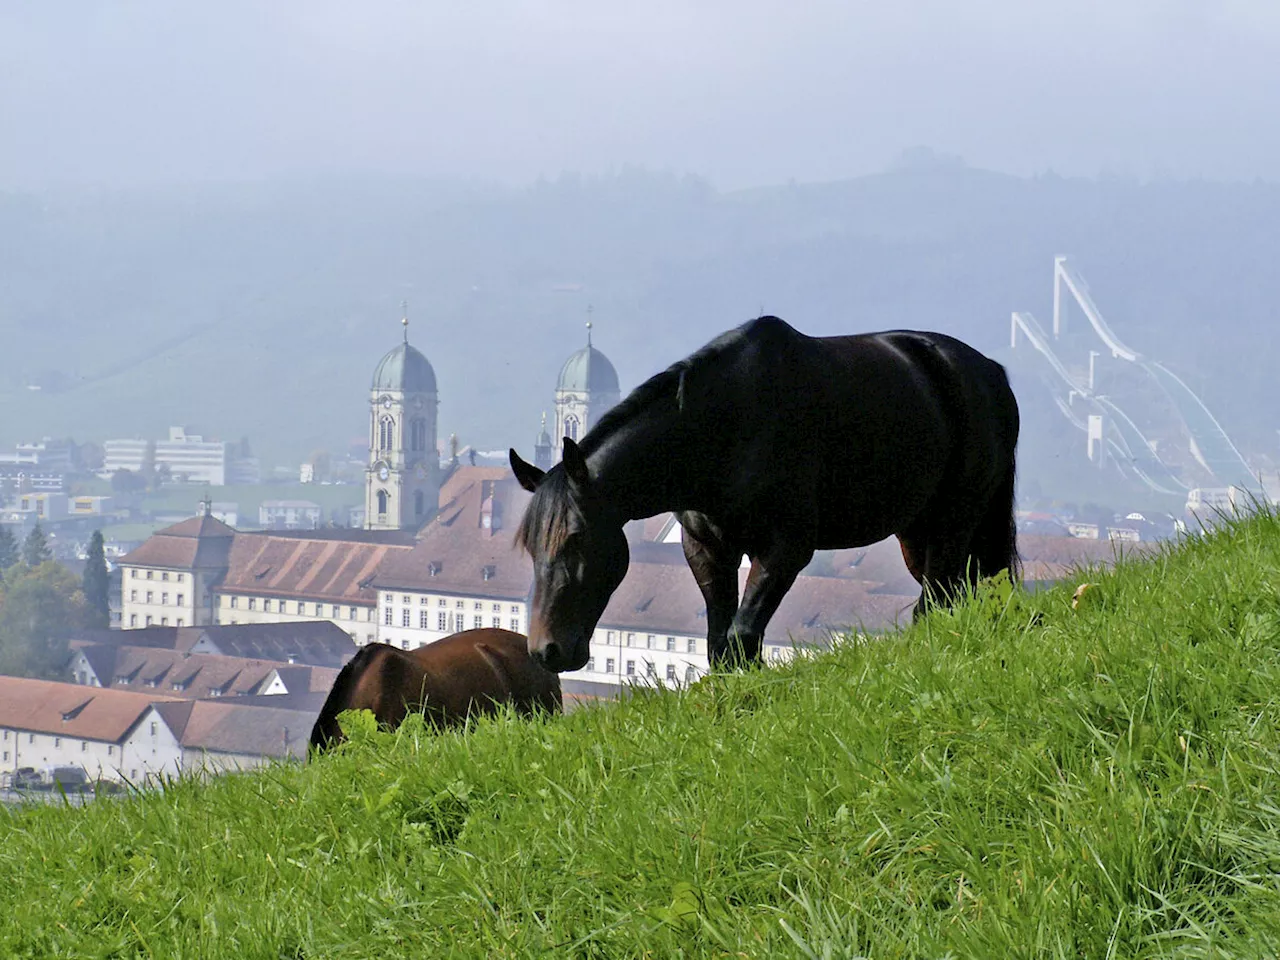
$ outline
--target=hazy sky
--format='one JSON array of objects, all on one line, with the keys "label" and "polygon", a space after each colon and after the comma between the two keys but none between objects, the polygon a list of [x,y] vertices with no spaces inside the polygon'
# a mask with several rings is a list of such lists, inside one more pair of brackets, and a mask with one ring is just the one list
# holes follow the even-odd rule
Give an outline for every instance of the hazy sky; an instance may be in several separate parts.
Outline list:
[{"label": "hazy sky", "polygon": [[360,173],[458,175],[521,182],[567,170],[599,172],[627,163],[707,175],[720,187],[841,178],[880,169],[903,148],[923,143],[981,166],[1020,173],[1043,171],[1280,179],[1280,1],[1256,0],[645,0],[351,2],[347,0],[63,3],[0,0],[0,190],[64,182],[135,185],[153,182]]}]

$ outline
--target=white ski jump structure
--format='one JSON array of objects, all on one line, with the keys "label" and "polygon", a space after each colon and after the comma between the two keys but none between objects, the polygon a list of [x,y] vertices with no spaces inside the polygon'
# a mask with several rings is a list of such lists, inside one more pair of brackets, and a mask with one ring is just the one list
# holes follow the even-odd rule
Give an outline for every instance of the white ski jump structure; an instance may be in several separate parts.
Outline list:
[{"label": "white ski jump structure", "polygon": [[1065,256],[1055,257],[1052,342],[1033,315],[1027,312],[1013,312],[1011,324],[1011,347],[1016,347],[1020,333],[1038,352],[1067,389],[1066,399],[1055,393],[1056,404],[1068,419],[1089,436],[1089,457],[1100,463],[1110,459],[1126,474],[1131,474],[1153,491],[1170,494],[1185,494],[1190,486],[1158,454],[1157,447],[1122,409],[1107,397],[1094,391],[1094,367],[1099,351],[1090,351],[1087,380],[1083,381],[1063,364],[1052,347],[1063,331],[1063,293],[1074,299],[1104,347],[1114,358],[1130,363],[1151,377],[1167,397],[1190,437],[1190,452],[1221,486],[1255,490],[1260,483],[1214,416],[1185,382],[1161,363],[1148,358],[1126,345],[1106,322],[1082,278]]}]

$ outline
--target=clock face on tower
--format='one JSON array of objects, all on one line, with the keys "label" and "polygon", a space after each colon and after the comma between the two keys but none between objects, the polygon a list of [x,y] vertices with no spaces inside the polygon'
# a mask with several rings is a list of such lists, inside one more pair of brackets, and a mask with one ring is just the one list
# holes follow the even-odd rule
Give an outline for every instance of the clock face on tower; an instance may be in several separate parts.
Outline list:
[{"label": "clock face on tower", "polygon": [[385,464],[381,464],[378,469],[378,476],[380,480],[385,481],[389,478],[389,467]]},{"label": "clock face on tower", "polygon": [[384,396],[382,399],[382,404],[384,408],[389,409],[392,404],[392,398],[389,396]]}]

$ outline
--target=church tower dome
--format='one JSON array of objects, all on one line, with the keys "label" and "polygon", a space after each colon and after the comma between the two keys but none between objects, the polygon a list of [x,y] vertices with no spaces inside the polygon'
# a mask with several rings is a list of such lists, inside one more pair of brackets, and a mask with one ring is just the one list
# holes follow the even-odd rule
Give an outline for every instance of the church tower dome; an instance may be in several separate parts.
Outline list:
[{"label": "church tower dome", "polygon": [[383,356],[374,371],[370,391],[370,452],[366,478],[365,527],[377,530],[418,529],[436,515],[442,479],[437,444],[437,385],[434,371],[424,355],[408,342],[407,307],[402,320],[403,342]]},{"label": "church tower dome", "polygon": [[564,437],[579,441],[620,398],[619,382],[615,368],[605,354],[593,346],[591,336],[593,324],[589,319],[586,324],[587,334],[586,346],[572,354],[561,368],[555,396],[556,430],[554,437],[554,460],[561,460]]}]

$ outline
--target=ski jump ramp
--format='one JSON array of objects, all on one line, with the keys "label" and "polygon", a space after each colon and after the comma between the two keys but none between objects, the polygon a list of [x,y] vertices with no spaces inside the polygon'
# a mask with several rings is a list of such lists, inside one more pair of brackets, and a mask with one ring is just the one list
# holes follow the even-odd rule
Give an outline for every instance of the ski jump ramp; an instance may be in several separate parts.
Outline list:
[{"label": "ski jump ramp", "polygon": [[1092,297],[1087,284],[1066,257],[1054,258],[1053,341],[1029,312],[1014,312],[1011,323],[1011,346],[1016,347],[1019,333],[1030,343],[1069,392],[1067,403],[1056,397],[1059,407],[1077,427],[1088,430],[1087,417],[1082,419],[1073,411],[1074,398],[1079,397],[1091,415],[1101,415],[1106,426],[1102,439],[1105,452],[1125,473],[1131,473],[1156,493],[1183,494],[1189,485],[1180,479],[1176,470],[1160,458],[1154,447],[1131,418],[1107,397],[1095,393],[1091,377],[1087,383],[1072,375],[1053,348],[1062,331],[1064,296],[1069,296],[1077,303],[1102,345],[1112,357],[1131,364],[1153,379],[1168,399],[1190,437],[1192,454],[1221,486],[1234,486],[1249,490],[1259,489],[1259,482],[1218,421],[1191,387],[1161,363],[1145,357],[1124,343],[1106,321]]}]

